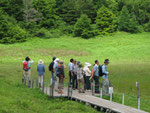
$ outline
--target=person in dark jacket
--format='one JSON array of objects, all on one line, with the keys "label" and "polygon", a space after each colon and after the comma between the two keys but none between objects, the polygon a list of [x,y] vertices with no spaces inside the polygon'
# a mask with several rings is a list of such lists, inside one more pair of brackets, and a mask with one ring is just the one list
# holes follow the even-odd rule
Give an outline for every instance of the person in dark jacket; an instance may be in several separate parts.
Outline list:
[{"label": "person in dark jacket", "polygon": [[54,67],[53,69],[54,65],[54,62],[56,58],[57,57],[53,57],[52,61],[49,65],[49,71],[51,71],[52,76],[51,80],[51,84],[55,84],[54,73]]},{"label": "person in dark jacket", "polygon": [[63,93],[62,88],[63,90],[64,84],[65,75],[64,70],[65,66],[64,65],[64,61],[60,61],[60,64],[58,66],[58,70],[59,84],[58,89],[59,89],[58,93]]},{"label": "person in dark jacket", "polygon": [[39,82],[42,87],[43,85],[44,78],[45,70],[45,66],[42,64],[45,63],[41,60],[39,60],[37,68],[39,78]]}]

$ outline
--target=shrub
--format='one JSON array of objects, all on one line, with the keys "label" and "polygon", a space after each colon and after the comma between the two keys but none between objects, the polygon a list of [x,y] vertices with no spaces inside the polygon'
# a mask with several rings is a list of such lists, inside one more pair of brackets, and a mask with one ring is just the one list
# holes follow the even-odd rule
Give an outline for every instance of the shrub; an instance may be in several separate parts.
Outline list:
[{"label": "shrub", "polygon": [[125,6],[122,8],[122,9],[119,19],[119,27],[118,27],[120,31],[124,31],[134,33],[139,32],[138,28],[139,24],[138,26],[138,21],[136,20],[136,16],[132,13],[131,15],[128,10]]},{"label": "shrub", "polygon": [[109,10],[109,9],[104,6],[103,6],[97,11],[96,24],[97,25],[99,32],[99,34],[101,34],[105,35],[106,34],[115,32],[117,27],[116,17],[113,13],[113,12]]},{"label": "shrub", "polygon": [[149,32],[150,32],[150,21],[144,25],[144,31]]},{"label": "shrub", "polygon": [[81,16],[77,21],[74,27],[74,35],[76,36],[80,36],[84,38],[88,38],[92,36],[91,31],[91,20],[92,19],[88,18],[88,16],[84,14],[82,15]]},{"label": "shrub", "polygon": [[35,34],[35,36],[42,38],[58,38],[63,35],[61,31],[58,29],[54,29],[50,30],[43,28],[39,29]]},{"label": "shrub", "polygon": [[16,22],[14,18],[10,17],[1,10],[0,11],[0,43],[9,43],[22,42],[26,40],[26,31],[21,28]]}]

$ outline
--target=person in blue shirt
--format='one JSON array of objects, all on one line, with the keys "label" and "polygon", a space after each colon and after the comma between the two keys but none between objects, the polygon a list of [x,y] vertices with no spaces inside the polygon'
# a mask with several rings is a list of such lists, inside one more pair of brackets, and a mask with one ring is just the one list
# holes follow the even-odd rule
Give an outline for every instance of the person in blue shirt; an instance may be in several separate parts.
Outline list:
[{"label": "person in blue shirt", "polygon": [[109,96],[109,88],[111,85],[110,81],[108,79],[109,72],[107,70],[107,65],[109,65],[110,61],[109,63],[109,59],[107,59],[103,62],[105,63],[102,65],[102,72],[103,74],[102,79],[103,77],[102,88],[103,94],[107,96],[108,94]]},{"label": "person in blue shirt", "polygon": [[42,64],[45,63],[41,60],[39,60],[37,67],[38,74],[39,78],[39,81],[40,87],[43,86],[44,77],[45,71],[45,66]]},{"label": "person in blue shirt", "polygon": [[93,69],[93,76],[94,74],[93,78],[95,82],[95,93],[99,93],[99,67],[98,69],[99,65],[99,61],[97,60],[95,60],[95,63]]}]

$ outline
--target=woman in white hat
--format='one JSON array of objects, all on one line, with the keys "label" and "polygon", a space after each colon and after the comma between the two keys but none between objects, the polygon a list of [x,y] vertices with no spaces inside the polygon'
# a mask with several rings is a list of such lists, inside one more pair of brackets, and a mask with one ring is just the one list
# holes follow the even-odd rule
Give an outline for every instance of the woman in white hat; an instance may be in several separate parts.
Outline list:
[{"label": "woman in white hat", "polygon": [[89,78],[90,80],[91,74],[91,69],[90,71],[91,64],[89,63],[85,63],[84,69],[83,69],[85,73],[85,80],[86,86],[86,90],[90,91],[91,89],[91,84]]},{"label": "woman in white hat", "polygon": [[37,68],[39,79],[40,88],[42,85],[43,87],[43,82],[45,71],[45,66],[42,64],[45,63],[41,60],[39,60],[38,63]]}]

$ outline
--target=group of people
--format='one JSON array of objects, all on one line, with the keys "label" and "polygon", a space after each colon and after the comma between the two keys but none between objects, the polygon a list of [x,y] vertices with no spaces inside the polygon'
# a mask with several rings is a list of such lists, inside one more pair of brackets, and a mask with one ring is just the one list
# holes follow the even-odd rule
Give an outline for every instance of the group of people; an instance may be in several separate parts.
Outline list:
[{"label": "group of people", "polygon": [[[109,72],[107,70],[107,65],[110,63],[108,58],[105,60],[103,65],[99,65],[99,61],[95,59],[95,63],[92,68],[92,66],[90,63],[86,62],[84,63],[84,67],[80,61],[76,61],[75,59],[70,59],[70,62],[68,66],[69,72],[69,84],[72,86],[73,90],[79,90],[79,93],[84,93],[86,89],[86,91],[91,91],[91,83],[95,83],[95,93],[100,93],[99,86],[100,88],[100,77],[102,77],[102,88],[103,94],[108,95],[109,95],[109,87],[112,86],[112,85],[108,79]],[[52,77],[51,78],[51,84],[53,84],[55,91],[58,91],[58,93],[63,93],[64,83],[65,75],[65,71],[66,67],[63,60],[60,61],[58,58],[54,57],[53,58],[51,63],[50,63],[48,68],[51,73]],[[24,77],[26,77],[26,79],[30,79],[31,69],[31,64],[34,62],[28,57],[27,56],[23,62]],[[39,77],[39,82],[41,85],[42,87],[43,83],[45,70],[44,62],[41,60],[40,59],[37,66],[37,70]]]}]

